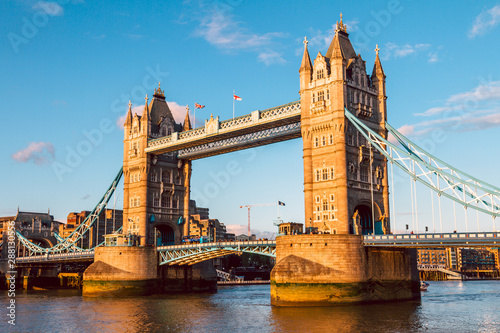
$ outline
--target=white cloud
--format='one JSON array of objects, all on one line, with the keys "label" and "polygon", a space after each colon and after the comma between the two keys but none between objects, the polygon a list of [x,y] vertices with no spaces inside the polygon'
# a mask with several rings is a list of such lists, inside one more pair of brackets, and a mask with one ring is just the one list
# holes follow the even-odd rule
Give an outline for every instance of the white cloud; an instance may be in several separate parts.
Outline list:
[{"label": "white cloud", "polygon": [[433,63],[438,62],[440,60],[438,54],[438,53],[436,50],[435,52],[431,52],[429,53],[429,57],[428,62]]},{"label": "white cloud", "polygon": [[171,111],[175,121],[179,123],[181,122],[183,123],[185,118],[187,105],[181,105],[176,102],[170,101],[172,102],[167,102],[168,105]]},{"label": "white cloud", "polygon": [[38,165],[49,163],[53,161],[55,157],[55,150],[53,144],[49,142],[31,142],[28,147],[13,154],[12,156],[13,160],[23,163],[29,162],[33,162]]},{"label": "white cloud", "polygon": [[[186,109],[187,105],[180,105],[176,102],[171,101],[171,102],[166,101],[171,111],[175,121],[179,123],[184,121]],[[117,127],[121,129],[123,129],[126,118],[128,111],[127,109],[127,112],[123,115],[118,118],[116,122]],[[138,106],[132,107],[132,115],[136,114],[141,116],[144,110],[144,105],[140,105]]]},{"label": "white cloud", "polygon": [[56,2],[42,1],[38,1],[33,7],[33,9],[37,10],[41,10],[48,14],[48,15],[55,16],[60,16],[64,14],[64,9]]},{"label": "white cloud", "polygon": [[414,44],[416,45],[408,44],[400,45],[390,42],[385,44],[385,49],[382,54],[383,54],[382,59],[387,60],[391,58],[391,56],[398,58],[405,57],[414,54],[416,54],[422,51],[428,50],[431,46],[431,44],[424,43]]},{"label": "white cloud", "polygon": [[274,32],[261,34],[255,33],[244,27],[242,23],[234,20],[230,14],[213,11],[201,19],[201,23],[195,33],[195,35],[203,37],[209,43],[222,50],[235,51],[239,50],[257,52],[259,60],[263,62],[267,65],[271,64],[284,62],[280,52],[270,48],[275,48],[275,42],[277,38],[284,38],[286,34],[279,32]]},{"label": "white cloud", "polygon": [[497,5],[489,9],[485,10],[478,15],[475,20],[472,27],[468,33],[468,38],[473,38],[480,35],[484,35],[495,27],[500,21],[500,5]]},{"label": "white cloud", "polygon": [[263,62],[267,65],[276,64],[281,64],[286,63],[285,59],[282,58],[281,54],[275,51],[269,49],[264,51],[259,54],[258,59]]},{"label": "white cloud", "polygon": [[488,100],[500,99],[500,81],[491,81],[489,82],[480,84],[480,85],[472,90],[467,92],[454,95],[446,100],[450,103],[462,103],[473,100],[478,102]]},{"label": "white cloud", "polygon": [[500,81],[493,81],[489,80],[483,82],[473,89],[465,92],[453,95],[446,99],[442,106],[433,107],[421,113],[413,114],[417,116],[427,117],[431,119],[411,125],[406,125],[401,129],[407,132],[407,135],[415,137],[422,137],[428,134],[435,129],[440,129],[446,131],[462,132],[477,131],[500,126]]}]

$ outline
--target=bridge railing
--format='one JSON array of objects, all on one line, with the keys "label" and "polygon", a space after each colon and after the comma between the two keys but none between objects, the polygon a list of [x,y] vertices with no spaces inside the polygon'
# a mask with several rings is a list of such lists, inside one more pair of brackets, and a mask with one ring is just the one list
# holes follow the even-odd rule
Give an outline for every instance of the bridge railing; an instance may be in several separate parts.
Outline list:
[{"label": "bridge railing", "polygon": [[365,245],[374,246],[380,245],[383,246],[431,246],[447,246],[460,246],[465,247],[474,245],[477,246],[496,246],[500,245],[500,232],[467,232],[465,233],[443,233],[421,234],[400,234],[378,235],[368,235],[364,236],[364,241]]}]

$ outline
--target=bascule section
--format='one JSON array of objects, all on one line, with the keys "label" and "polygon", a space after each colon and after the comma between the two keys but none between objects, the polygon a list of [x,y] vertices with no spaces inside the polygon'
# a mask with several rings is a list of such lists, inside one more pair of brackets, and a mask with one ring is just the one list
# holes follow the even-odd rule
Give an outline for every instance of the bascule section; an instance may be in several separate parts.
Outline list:
[{"label": "bascule section", "polygon": [[380,234],[389,232],[389,218],[387,168],[384,156],[372,148],[370,144],[343,115],[346,108],[365,124],[382,136],[386,136],[385,122],[387,117],[386,113],[385,76],[376,47],[376,58],[371,76],[367,73],[366,64],[360,54],[356,54],[350,41],[346,26],[341,18],[336,27],[334,37],[324,57],[319,51],[312,64],[309,53],[307,39],[304,40],[304,51],[300,71],[300,98],[302,107],[301,128],[303,142],[304,176],[305,224],[313,231],[329,234]]}]

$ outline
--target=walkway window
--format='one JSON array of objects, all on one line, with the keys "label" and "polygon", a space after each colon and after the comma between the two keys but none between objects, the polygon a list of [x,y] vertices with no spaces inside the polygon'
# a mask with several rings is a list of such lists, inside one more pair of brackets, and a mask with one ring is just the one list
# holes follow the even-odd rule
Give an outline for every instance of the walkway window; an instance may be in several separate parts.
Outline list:
[{"label": "walkway window", "polygon": [[329,137],[329,143],[331,146],[334,142],[334,139],[333,134],[330,134]]},{"label": "walkway window", "polygon": [[322,139],[322,146],[325,146],[326,144],[326,138],[323,134]]},{"label": "walkway window", "polygon": [[315,139],[315,147],[319,147],[319,139],[317,136]]}]

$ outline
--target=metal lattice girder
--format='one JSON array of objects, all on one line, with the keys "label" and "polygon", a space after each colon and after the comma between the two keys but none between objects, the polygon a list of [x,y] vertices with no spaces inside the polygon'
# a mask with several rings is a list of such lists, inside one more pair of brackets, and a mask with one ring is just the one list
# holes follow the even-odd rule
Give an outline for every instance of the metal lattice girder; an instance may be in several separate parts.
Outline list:
[{"label": "metal lattice girder", "polygon": [[444,233],[424,234],[370,235],[364,236],[364,246],[371,246],[402,247],[459,247],[496,247],[500,246],[500,232],[483,232],[479,233]]},{"label": "metal lattice girder", "polygon": [[493,217],[500,216],[500,188],[478,179],[442,161],[424,150],[404,136],[386,122],[388,133],[393,135],[399,144],[397,145],[392,143],[366,125],[345,108],[345,115],[351,122],[370,143],[375,148],[387,158],[390,163],[394,164],[411,176],[414,181],[418,181],[435,191],[440,196],[446,197],[468,208],[476,209]]},{"label": "metal lattice girder", "polygon": [[93,225],[96,222],[100,215],[107,205],[117,187],[118,184],[123,174],[123,167],[121,167],[117,175],[99,202],[85,219],[69,236],[59,243],[50,248],[43,248],[33,243],[17,232],[18,238],[23,245],[28,249],[31,255],[35,253],[62,253],[73,247]]},{"label": "metal lattice girder", "polygon": [[297,122],[256,132],[209,143],[202,144],[197,146],[179,150],[177,157],[181,159],[189,159],[193,160],[235,151],[269,144],[292,139],[299,138],[301,135],[301,123]]},{"label": "metal lattice girder", "polygon": [[[148,141],[148,145],[144,152],[154,154],[172,153],[181,150],[204,145],[220,141],[228,143],[225,140],[237,137],[245,137],[248,139],[249,134],[262,132],[260,136],[262,138],[263,134],[267,132],[268,138],[271,134],[275,134],[275,139],[279,139],[279,133],[276,131],[269,132],[264,130],[282,128],[281,135],[284,135],[286,129],[285,125],[300,123],[301,111],[301,105],[300,101],[294,102],[261,111],[257,110],[249,114],[238,117],[228,120],[219,122],[218,118],[207,120],[205,126],[182,132],[175,132],[171,135],[154,139]],[[282,140],[270,141],[260,140],[262,141],[253,141],[253,145],[244,148],[280,141]],[[225,152],[237,150],[233,146],[233,150],[223,151]],[[294,137],[300,137],[300,132]],[[290,139],[290,137],[281,140]]]},{"label": "metal lattice girder", "polygon": [[160,254],[160,265],[193,265],[197,263],[218,257],[225,256],[230,254],[241,253],[245,252],[250,253],[259,254],[272,257],[276,257],[276,245],[275,241],[248,241],[246,242],[219,242],[199,244],[164,246],[158,247],[157,250]]}]

